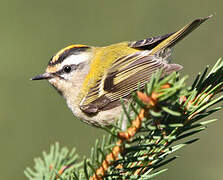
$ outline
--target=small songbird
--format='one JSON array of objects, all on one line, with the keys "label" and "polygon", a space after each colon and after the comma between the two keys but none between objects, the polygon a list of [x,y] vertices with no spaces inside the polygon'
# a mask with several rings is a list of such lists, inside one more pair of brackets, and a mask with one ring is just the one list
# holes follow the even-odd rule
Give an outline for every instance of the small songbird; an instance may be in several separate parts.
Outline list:
[{"label": "small songbird", "polygon": [[150,79],[151,75],[159,69],[163,67],[163,76],[169,74],[174,71],[179,71],[183,67],[180,65],[170,63],[171,50],[174,45],[181,40],[205,21],[212,16],[207,16],[209,17],[196,19],[179,30],[175,32],[160,36],[149,38],[143,40],[128,42],[123,42],[103,47],[96,47],[84,45],[71,45],[59,51],[49,62],[45,73],[33,77],[32,80],[38,80],[47,79],[50,83],[66,100],[68,106],[76,117],[89,124],[96,126],[106,126],[113,123],[122,110],[120,99],[121,98],[127,101],[130,99],[130,94],[137,89],[139,82],[142,88]]}]

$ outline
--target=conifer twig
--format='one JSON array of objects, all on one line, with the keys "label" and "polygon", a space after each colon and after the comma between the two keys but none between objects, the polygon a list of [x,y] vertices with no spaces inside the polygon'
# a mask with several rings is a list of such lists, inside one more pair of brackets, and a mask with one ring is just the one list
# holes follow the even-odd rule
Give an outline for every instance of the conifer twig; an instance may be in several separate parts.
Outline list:
[{"label": "conifer twig", "polygon": [[[40,158],[35,161],[35,171],[27,168],[25,172],[26,176],[31,180],[48,179],[46,180],[63,179],[75,180],[84,179],[98,180],[105,179],[150,179],[166,171],[166,169],[158,170],[162,167],[177,158],[179,156],[167,157],[172,153],[189,144],[196,142],[198,138],[188,140],[180,144],[176,144],[179,140],[183,140],[193,135],[206,129],[206,125],[215,121],[215,119],[199,122],[198,121],[223,108],[222,106],[213,108],[212,107],[223,100],[223,95],[221,95],[223,84],[223,62],[220,58],[208,74],[209,66],[205,69],[203,74],[197,76],[191,88],[185,87],[185,81],[186,77],[180,78],[178,73],[174,73],[162,79],[162,70],[153,75],[149,83],[145,87],[143,91],[140,90],[132,95],[133,100],[129,104],[128,109],[124,109],[124,114],[113,128],[110,129],[106,128],[110,135],[104,136],[101,143],[97,140],[94,147],[92,147],[90,159],[85,159],[81,161],[77,161],[77,156],[73,151],[69,152],[66,148],[59,149],[59,145],[52,146],[49,154],[45,153],[42,161]],[[121,131],[121,127],[123,118],[128,118],[128,126],[126,131]]]}]

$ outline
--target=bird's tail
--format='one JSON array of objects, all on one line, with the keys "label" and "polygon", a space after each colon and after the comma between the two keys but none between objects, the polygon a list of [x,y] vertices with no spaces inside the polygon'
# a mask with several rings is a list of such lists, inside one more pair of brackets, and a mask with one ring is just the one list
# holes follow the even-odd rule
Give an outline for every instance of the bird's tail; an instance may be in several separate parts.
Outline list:
[{"label": "bird's tail", "polygon": [[190,23],[185,26],[181,29],[174,33],[170,36],[164,40],[151,50],[151,55],[156,54],[156,53],[161,51],[167,48],[171,48],[172,47],[178,42],[181,40],[198,27],[204,22],[213,16],[214,15],[210,15],[210,16],[203,18],[196,19]]}]

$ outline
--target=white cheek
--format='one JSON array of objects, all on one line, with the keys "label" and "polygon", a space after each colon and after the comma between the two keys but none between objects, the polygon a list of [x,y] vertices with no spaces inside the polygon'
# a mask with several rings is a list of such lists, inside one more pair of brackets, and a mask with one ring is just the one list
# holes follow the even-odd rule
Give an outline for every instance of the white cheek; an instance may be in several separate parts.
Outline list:
[{"label": "white cheek", "polygon": [[90,54],[88,53],[83,54],[81,53],[82,54],[72,55],[71,55],[65,59],[62,63],[62,66],[72,64],[78,65],[79,64],[85,62],[90,58]]},{"label": "white cheek", "polygon": [[75,71],[69,73],[65,73],[61,75],[60,76],[66,80],[71,80],[74,75]]}]

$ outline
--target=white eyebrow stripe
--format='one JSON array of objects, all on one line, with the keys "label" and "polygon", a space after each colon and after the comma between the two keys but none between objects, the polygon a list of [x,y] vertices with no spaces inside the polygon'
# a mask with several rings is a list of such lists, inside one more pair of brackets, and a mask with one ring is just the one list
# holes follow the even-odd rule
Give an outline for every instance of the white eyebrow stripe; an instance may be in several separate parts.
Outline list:
[{"label": "white eyebrow stripe", "polygon": [[62,61],[62,66],[67,65],[73,64],[78,65],[81,63],[82,63],[88,60],[89,56],[89,55],[90,54],[87,53],[83,54],[71,55],[64,59],[63,63]]}]

